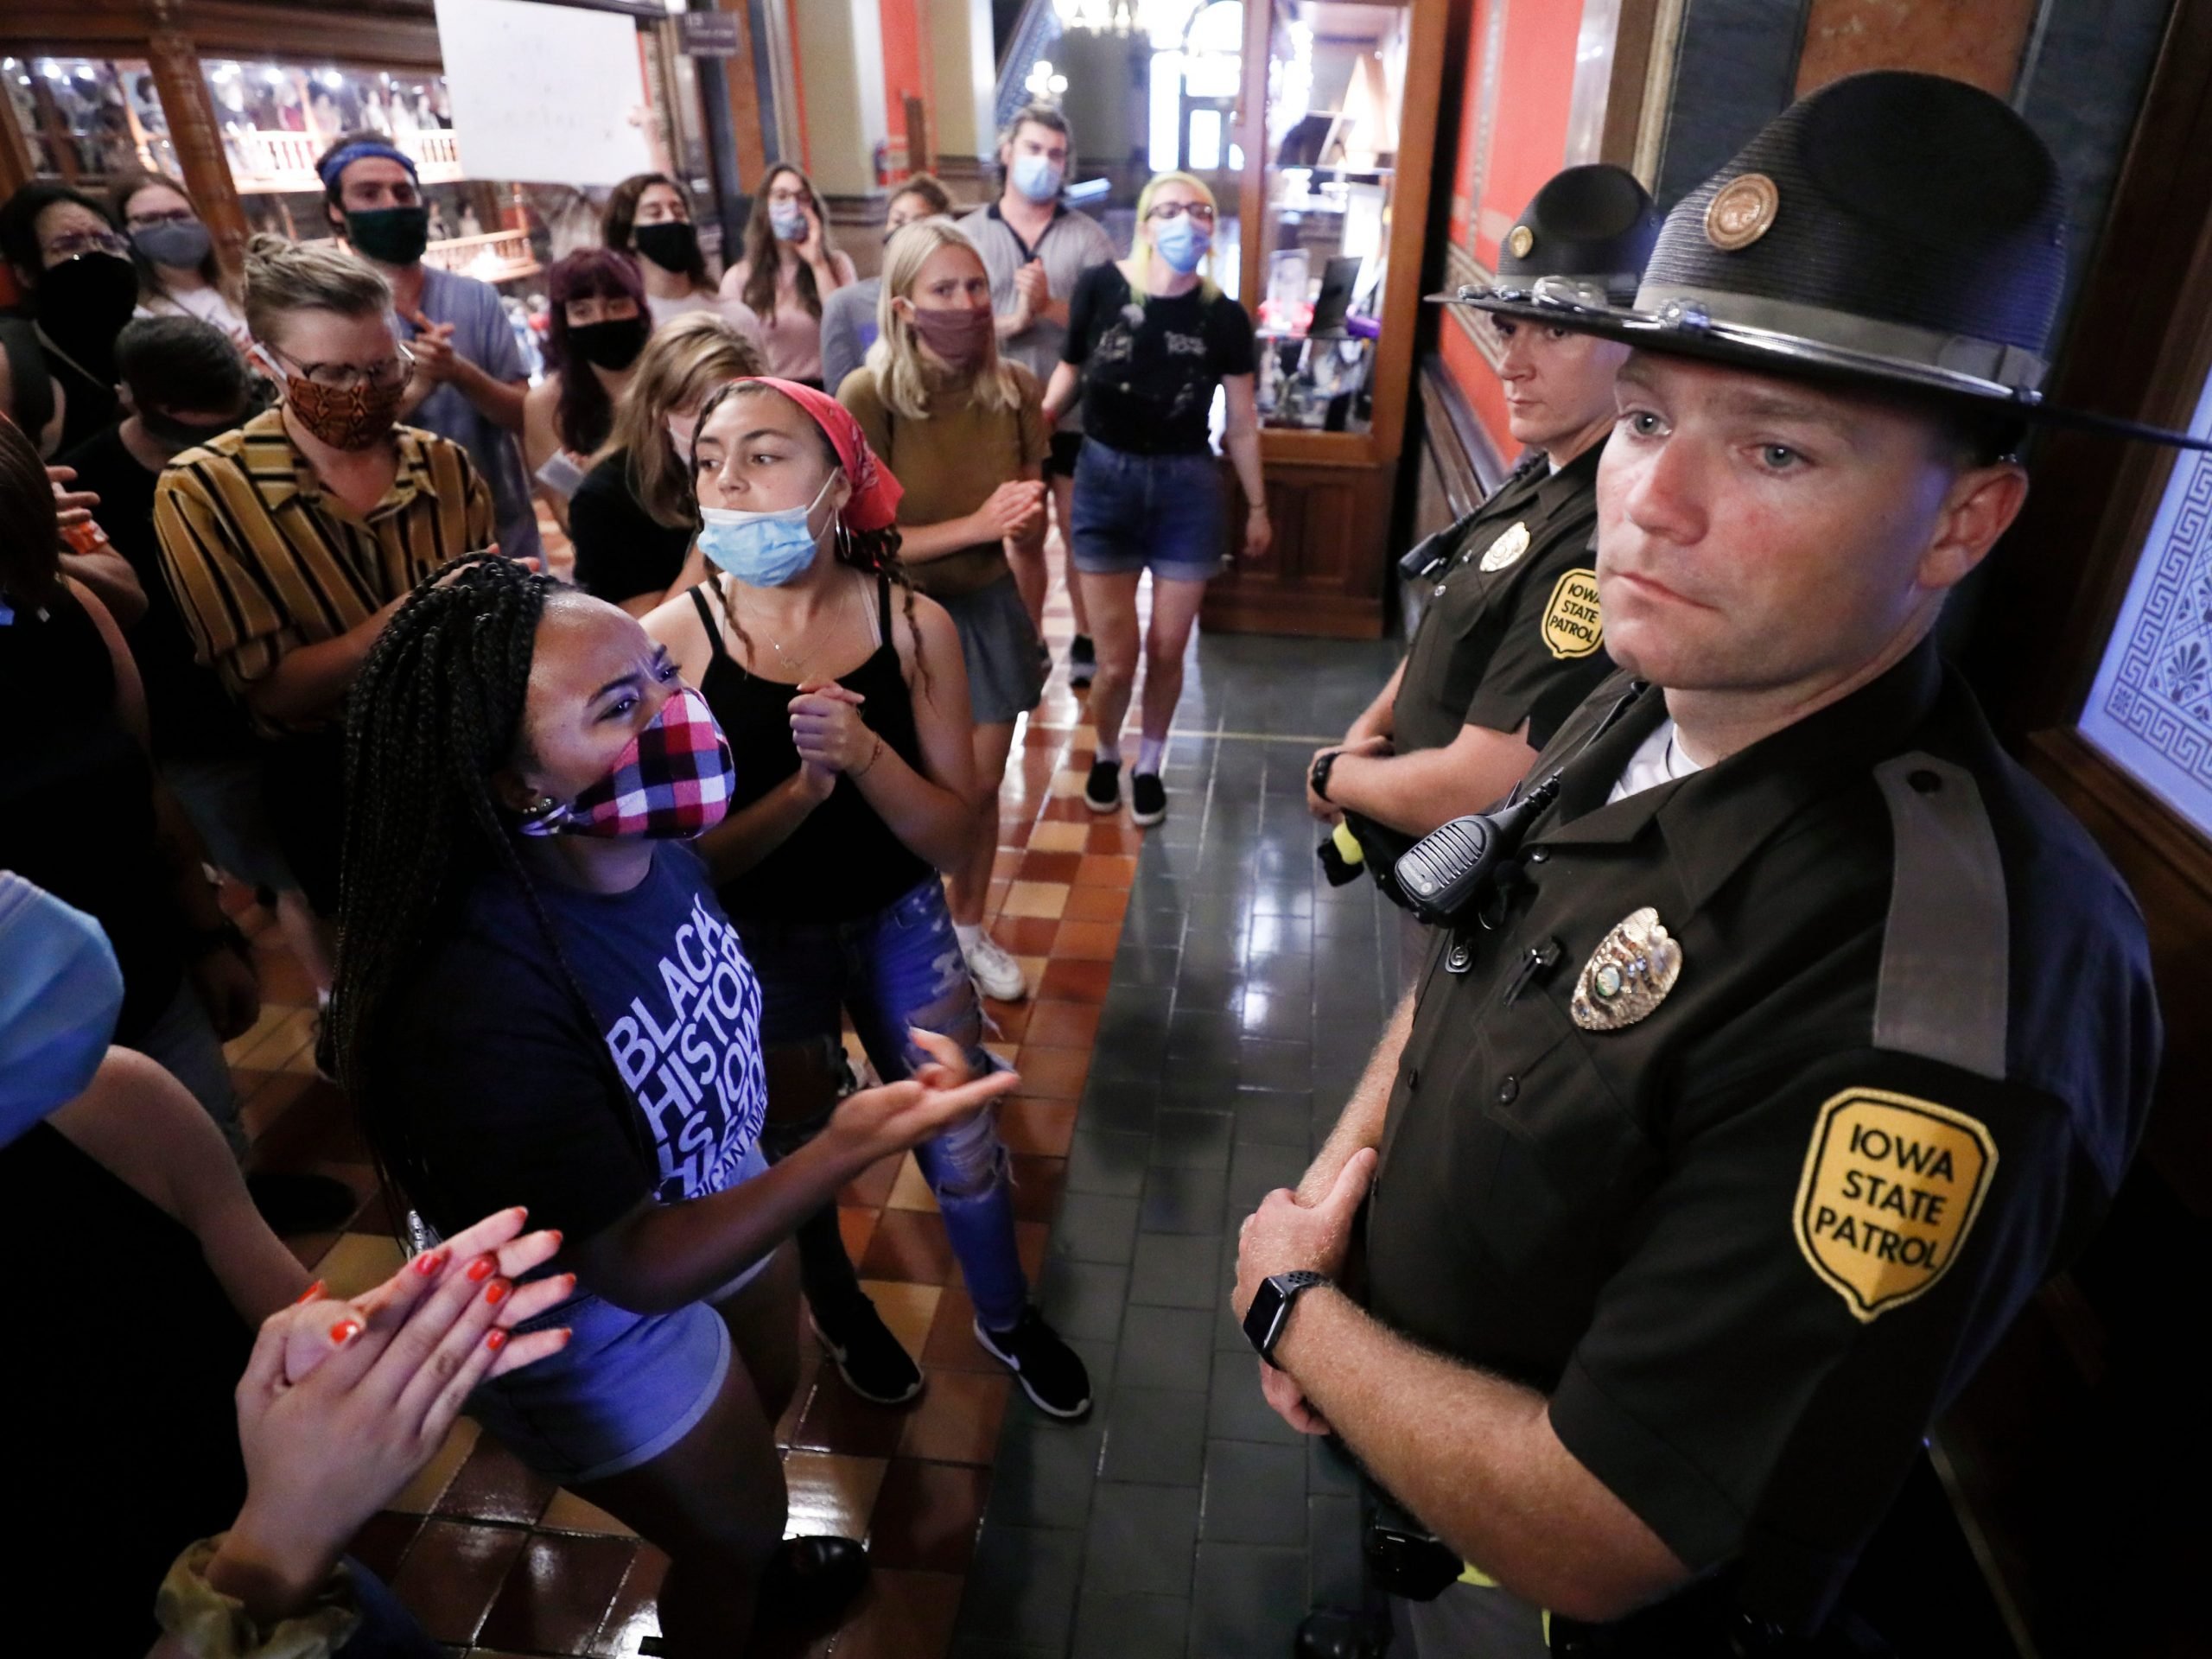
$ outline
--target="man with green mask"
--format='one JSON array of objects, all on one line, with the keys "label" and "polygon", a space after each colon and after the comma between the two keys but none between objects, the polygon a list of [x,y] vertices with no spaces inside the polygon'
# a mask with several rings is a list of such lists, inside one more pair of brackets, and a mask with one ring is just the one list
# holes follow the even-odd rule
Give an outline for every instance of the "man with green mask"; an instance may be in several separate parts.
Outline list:
[{"label": "man with green mask", "polygon": [[528,375],[498,291],[486,283],[423,264],[429,220],[413,158],[374,133],[340,135],[316,163],[333,230],[362,258],[379,270],[391,286],[400,331],[416,364],[399,419],[460,443],[493,488],[499,549],[512,557],[539,556],[542,551],[530,489],[518,442]]}]

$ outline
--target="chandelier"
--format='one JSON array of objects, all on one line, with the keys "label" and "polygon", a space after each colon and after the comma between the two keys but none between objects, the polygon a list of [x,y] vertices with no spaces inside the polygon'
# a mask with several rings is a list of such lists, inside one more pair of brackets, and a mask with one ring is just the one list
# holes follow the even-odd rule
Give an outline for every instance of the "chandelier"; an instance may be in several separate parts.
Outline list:
[{"label": "chandelier", "polygon": [[1187,0],[1177,4],[1174,0],[1055,0],[1055,9],[1064,31],[1111,35],[1122,38],[1153,38],[1164,28],[1173,28],[1189,8]]}]

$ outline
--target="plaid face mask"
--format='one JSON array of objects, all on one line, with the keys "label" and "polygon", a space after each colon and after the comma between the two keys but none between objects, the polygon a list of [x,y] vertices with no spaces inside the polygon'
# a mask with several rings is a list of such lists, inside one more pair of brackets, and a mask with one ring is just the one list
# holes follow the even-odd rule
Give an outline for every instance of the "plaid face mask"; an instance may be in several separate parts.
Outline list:
[{"label": "plaid face mask", "polygon": [[524,816],[519,829],[531,836],[565,834],[693,840],[721,823],[728,810],[735,777],[732,752],[703,698],[690,687],[680,687],[622,751],[609,775],[568,803],[556,802]]}]

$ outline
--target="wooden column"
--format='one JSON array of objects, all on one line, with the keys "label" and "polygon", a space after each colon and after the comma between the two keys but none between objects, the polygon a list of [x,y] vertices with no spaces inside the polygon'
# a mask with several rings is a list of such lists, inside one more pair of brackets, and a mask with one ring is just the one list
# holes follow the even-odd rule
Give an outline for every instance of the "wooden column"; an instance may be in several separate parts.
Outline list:
[{"label": "wooden column", "polygon": [[0,110],[0,200],[35,178],[35,165],[28,137],[22,131],[11,105]]},{"label": "wooden column", "polygon": [[[738,187],[748,194],[755,190],[768,167],[755,67],[755,43],[747,0],[718,0],[718,9],[736,20],[737,49],[733,55],[719,61],[726,88],[732,139],[739,175]],[[734,249],[727,249],[724,258],[734,264]],[[699,66],[700,73],[711,73],[704,60]]]},{"label": "wooden column", "polygon": [[176,26],[175,0],[151,0],[147,56],[187,189],[212,234],[219,263],[233,279],[241,273],[248,224],[232,176],[194,40]]}]

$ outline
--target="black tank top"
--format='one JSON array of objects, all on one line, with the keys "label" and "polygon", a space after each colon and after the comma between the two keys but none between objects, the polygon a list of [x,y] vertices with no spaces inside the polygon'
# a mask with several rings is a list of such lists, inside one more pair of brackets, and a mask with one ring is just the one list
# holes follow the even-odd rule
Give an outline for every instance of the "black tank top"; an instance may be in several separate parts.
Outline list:
[{"label": "black tank top", "polygon": [[[904,844],[877,814],[849,777],[840,775],[830,794],[766,859],[718,888],[718,896],[733,921],[844,921],[879,912],[934,874],[931,867]],[[712,653],[700,688],[732,747],[737,777],[730,811],[741,811],[798,772],[800,762],[790,730],[788,706],[798,688],[752,674],[728,654],[707,594],[722,595],[719,577],[690,593]],[[892,631],[890,582],[879,577],[879,646],[868,658],[837,683],[865,696],[861,718],[906,763],[920,770],[920,751],[911,695],[903,676]]]},{"label": "black tank top", "polygon": [[41,606],[0,601],[0,704],[10,712],[0,724],[0,863],[95,918],[107,933],[124,978],[125,997],[114,1041],[134,1046],[176,995],[184,965],[181,920],[156,844],[150,766],[143,748],[117,717],[114,665],[96,623],[66,588]]}]

